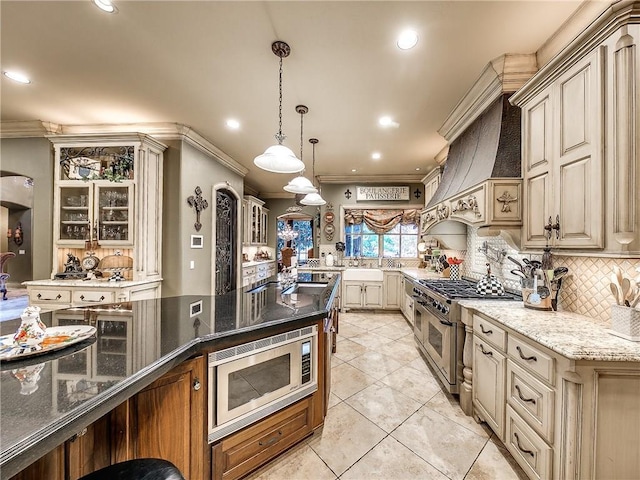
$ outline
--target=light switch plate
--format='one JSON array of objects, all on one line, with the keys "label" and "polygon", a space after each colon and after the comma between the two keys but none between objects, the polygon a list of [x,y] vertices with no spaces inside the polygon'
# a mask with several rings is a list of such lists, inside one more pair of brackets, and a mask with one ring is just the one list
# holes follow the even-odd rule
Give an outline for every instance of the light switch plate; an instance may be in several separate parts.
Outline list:
[{"label": "light switch plate", "polygon": [[195,267],[195,261],[191,260],[190,263],[190,269],[192,269],[192,271]]}]

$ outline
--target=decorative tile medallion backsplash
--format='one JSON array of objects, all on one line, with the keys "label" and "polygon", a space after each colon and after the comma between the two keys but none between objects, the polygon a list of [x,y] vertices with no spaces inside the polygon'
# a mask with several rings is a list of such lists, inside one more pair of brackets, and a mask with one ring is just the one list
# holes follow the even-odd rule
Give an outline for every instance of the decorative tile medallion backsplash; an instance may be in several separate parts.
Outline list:
[{"label": "decorative tile medallion backsplash", "polygon": [[[559,309],[578,313],[591,318],[593,322],[606,326],[610,325],[610,305],[615,303],[609,288],[610,278],[614,266],[619,266],[626,277],[636,278],[638,274],[634,269],[640,266],[640,258],[629,259],[576,256],[566,256],[552,249],[555,267],[564,266],[569,269],[569,274],[564,277],[559,299]],[[510,247],[502,237],[481,237],[477,235],[477,229],[467,227],[467,250],[462,272],[463,276],[479,279],[486,274],[486,262],[490,263],[493,274],[499,278],[508,289],[520,289],[519,279],[509,272],[516,266],[505,256],[511,256],[519,260],[523,257],[540,260],[540,255],[522,255]],[[501,262],[492,254],[496,252],[507,252]],[[486,241],[489,248],[487,255],[480,251]]]}]

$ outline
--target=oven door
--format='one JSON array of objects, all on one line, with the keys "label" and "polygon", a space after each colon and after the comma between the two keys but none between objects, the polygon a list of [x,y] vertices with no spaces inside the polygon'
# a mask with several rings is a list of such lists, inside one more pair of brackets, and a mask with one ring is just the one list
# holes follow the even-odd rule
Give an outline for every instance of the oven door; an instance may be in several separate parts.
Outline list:
[{"label": "oven door", "polygon": [[425,303],[420,301],[416,301],[414,311],[415,320],[414,329],[414,334],[427,358],[439,375],[441,379],[450,392],[455,387],[456,383],[455,373],[456,371],[455,358],[456,324],[440,318],[428,310]]}]

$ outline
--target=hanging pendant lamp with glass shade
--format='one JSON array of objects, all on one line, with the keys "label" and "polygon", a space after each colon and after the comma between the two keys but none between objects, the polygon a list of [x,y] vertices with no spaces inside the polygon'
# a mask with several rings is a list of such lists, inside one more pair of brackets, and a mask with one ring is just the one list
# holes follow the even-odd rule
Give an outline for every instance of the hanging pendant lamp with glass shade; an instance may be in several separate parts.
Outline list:
[{"label": "hanging pendant lamp with glass shade", "polygon": [[[308,194],[317,192],[317,190],[311,181],[304,176],[303,177],[304,169],[300,174],[300,175],[291,180],[287,185],[283,187],[285,191],[297,194]],[[308,107],[299,104],[296,108],[296,112],[300,114],[301,121],[300,150],[300,159],[304,164],[303,157],[303,118],[304,114],[308,113]]]},{"label": "hanging pendant lamp with glass shade", "polygon": [[267,148],[265,152],[254,159],[254,164],[264,170],[275,173],[296,173],[304,170],[304,163],[299,159],[295,155],[290,149],[282,144],[286,136],[282,132],[282,59],[290,55],[290,46],[286,43],[281,41],[277,41],[272,44],[272,50],[274,54],[280,58],[279,65],[279,130],[275,137],[278,143]]},{"label": "hanging pendant lamp with glass shade", "polygon": [[[320,193],[310,193],[300,200],[300,204],[311,206],[318,206],[325,205],[326,201],[322,198]],[[320,141],[316,138],[312,138],[308,140],[313,145],[312,164],[312,177],[315,181],[315,145]]]}]

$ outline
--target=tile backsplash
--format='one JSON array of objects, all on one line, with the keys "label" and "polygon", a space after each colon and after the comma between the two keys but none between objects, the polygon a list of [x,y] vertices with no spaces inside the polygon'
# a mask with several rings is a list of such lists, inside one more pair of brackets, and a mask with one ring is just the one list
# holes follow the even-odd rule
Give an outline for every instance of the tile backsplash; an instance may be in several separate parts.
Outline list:
[{"label": "tile backsplash", "polygon": [[[635,269],[640,266],[640,258],[629,259],[577,256],[565,255],[552,250],[555,266],[566,266],[570,271],[564,278],[559,298],[559,309],[578,313],[589,317],[593,322],[607,326],[610,322],[610,306],[614,301],[609,289],[610,277],[614,266],[619,266],[626,277],[635,278],[638,274]],[[502,237],[479,237],[475,228],[467,227],[467,249],[461,275],[479,280],[486,272],[486,262],[490,263],[492,271],[509,289],[519,289],[519,279],[509,272],[516,266],[506,256],[511,256],[517,259],[525,258],[540,260],[540,255],[522,255],[510,247]],[[502,262],[493,259],[489,260],[480,250],[486,240],[490,257],[497,252],[506,253]]]}]

